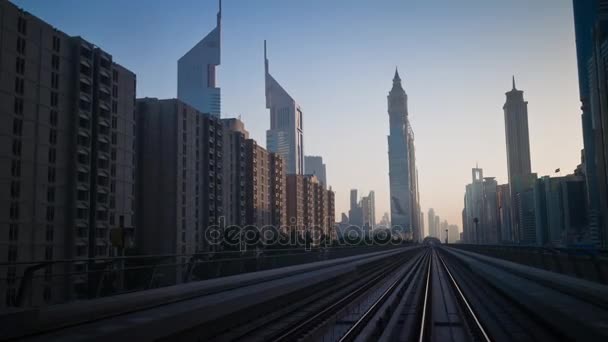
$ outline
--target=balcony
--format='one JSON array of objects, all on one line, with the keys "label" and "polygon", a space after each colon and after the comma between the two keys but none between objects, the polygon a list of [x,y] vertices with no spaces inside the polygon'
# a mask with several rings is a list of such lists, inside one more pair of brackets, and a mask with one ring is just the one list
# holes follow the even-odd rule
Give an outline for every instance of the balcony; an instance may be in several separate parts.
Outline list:
[{"label": "balcony", "polygon": [[111,68],[112,61],[108,55],[104,53],[101,53],[100,56],[100,65],[103,69],[99,70],[101,71],[109,76],[109,71]]},{"label": "balcony", "polygon": [[82,79],[82,76],[86,76],[86,77],[90,78],[92,74],[92,69],[87,61],[83,60],[81,60],[80,67],[80,74]]},{"label": "balcony", "polygon": [[87,96],[87,100],[90,101],[90,96],[92,89],[90,83],[86,77],[81,77],[80,80],[80,84],[79,82],[81,94],[86,94]]},{"label": "balcony", "polygon": [[79,108],[81,111],[90,112],[91,110],[91,104],[90,97],[86,96],[87,95],[82,94],[79,103]]}]

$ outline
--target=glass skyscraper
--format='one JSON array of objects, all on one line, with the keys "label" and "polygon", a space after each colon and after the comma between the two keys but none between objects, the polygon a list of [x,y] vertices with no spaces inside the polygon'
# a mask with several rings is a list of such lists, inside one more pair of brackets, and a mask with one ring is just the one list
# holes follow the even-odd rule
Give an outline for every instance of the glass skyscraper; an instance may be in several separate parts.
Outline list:
[{"label": "glass skyscraper", "polygon": [[296,102],[269,73],[269,65],[267,57],[266,44],[264,40],[265,78],[265,86],[266,108],[270,109],[270,128],[267,132],[267,147],[268,151],[280,154],[287,162],[287,174],[304,174],[303,122],[303,116],[301,108]]},{"label": "glass skyscraper", "polygon": [[216,117],[220,117],[221,109],[221,98],[220,89],[216,83],[216,67],[220,65],[221,55],[221,0],[220,6],[217,16],[217,26],[204,38],[182,57],[178,61],[178,99],[188,104],[203,113],[209,114]]},{"label": "glass skyscraper", "polygon": [[408,120],[407,95],[402,87],[400,78],[396,69],[393,81],[393,86],[388,96],[388,112],[390,119],[390,134],[388,138],[389,170],[390,189],[391,223],[394,229],[403,231],[405,235],[417,242],[421,240],[421,234],[419,224],[420,214],[417,173],[415,162],[414,135]]}]

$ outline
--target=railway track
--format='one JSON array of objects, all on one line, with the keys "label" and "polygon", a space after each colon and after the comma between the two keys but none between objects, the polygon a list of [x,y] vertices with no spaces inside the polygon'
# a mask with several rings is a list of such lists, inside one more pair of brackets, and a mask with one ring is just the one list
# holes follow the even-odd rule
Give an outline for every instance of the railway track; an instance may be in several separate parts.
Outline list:
[{"label": "railway track", "polygon": [[[494,341],[566,341],[571,340],[559,331],[559,327],[551,324],[546,320],[551,318],[536,311],[530,310],[521,304],[521,299],[502,291],[478,274],[474,272],[457,258],[449,258],[445,250],[440,250],[438,254],[445,265],[449,265],[451,277],[458,283],[460,291],[466,295],[470,307],[475,308],[478,320],[482,321],[484,328]],[[526,286],[522,281],[521,286]]]},{"label": "railway track", "polygon": [[[476,262],[473,256],[461,256],[450,248],[427,246],[356,259],[351,263],[334,262],[330,268],[315,268],[310,272],[287,274],[283,277],[263,278],[221,291],[207,292],[193,298],[131,313],[122,314],[45,335],[40,335],[41,340],[67,340],[75,336],[96,336],[103,340],[124,334],[129,326],[151,322],[153,318],[161,322],[172,322],[166,326],[147,324],[149,340],[264,341],[415,341],[419,342],[442,341],[553,341],[576,340],[583,335],[586,341],[605,340],[601,338],[608,313],[600,303],[594,303],[584,296],[558,288],[550,289],[542,282],[524,278],[516,273],[525,271],[494,267],[489,263]],[[535,308],[525,301],[526,293],[511,286],[529,288],[533,299],[551,298],[549,303],[577,309],[577,315],[584,314],[592,318],[583,320],[590,327],[565,334],[573,326],[565,325],[568,321],[552,322],[550,307]],[[501,286],[510,277],[510,286]],[[258,292],[264,299],[254,297]],[[218,313],[223,310],[232,310],[227,313]],[[168,319],[159,319],[164,314]]]},{"label": "railway track", "polygon": [[[328,332],[335,337],[350,327],[351,322],[355,327],[362,326],[362,321],[348,319],[344,320],[345,316],[353,315],[352,306],[357,306],[365,311],[371,312],[377,308],[377,303],[381,301],[396,288],[396,283],[403,280],[408,274],[407,270],[420,262],[421,253],[416,253],[415,257],[408,254],[398,257],[379,267],[362,271],[355,281],[348,283],[336,283],[308,297],[297,301],[273,314],[270,320],[266,317],[250,322],[238,328],[217,336],[212,340],[281,341],[312,340],[325,339]],[[391,284],[387,283],[387,279],[394,279]]]},{"label": "railway track", "polygon": [[428,267],[420,324],[417,341],[421,342],[430,341],[479,341],[488,342],[492,341],[472,306],[442,257],[433,247]]},{"label": "railway track", "polygon": [[[304,313],[298,308],[293,308],[294,316],[287,316],[279,322],[259,326],[253,331],[242,332],[238,339],[250,341],[366,341],[384,340],[411,341],[492,341],[478,316],[441,255],[433,248],[427,248],[409,260],[398,260],[382,269],[371,273],[337,295],[320,302],[308,303]],[[397,319],[399,324],[390,324],[391,319]],[[220,336],[219,341],[224,339],[228,336]],[[398,305],[403,302],[411,305]]]},{"label": "railway track", "polygon": [[[390,267],[362,280],[355,286],[357,290],[338,297],[318,311],[312,310],[310,315],[304,315],[297,322],[270,338],[260,340],[283,341],[360,341],[389,340],[426,342],[427,341],[492,341],[486,329],[444,259],[435,248],[427,248],[409,262],[397,261],[402,265],[396,268]],[[397,319],[399,324],[388,324],[391,319]],[[249,334],[246,340],[258,340]],[[401,301],[410,305],[400,306]],[[399,309],[405,311],[405,316]],[[266,332],[269,327],[265,325]]]}]

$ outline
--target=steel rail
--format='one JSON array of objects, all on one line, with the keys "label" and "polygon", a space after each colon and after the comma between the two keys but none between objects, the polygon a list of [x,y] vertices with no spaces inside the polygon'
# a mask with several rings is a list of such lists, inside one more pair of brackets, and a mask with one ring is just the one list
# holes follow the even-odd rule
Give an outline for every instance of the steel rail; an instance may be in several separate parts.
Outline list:
[{"label": "steel rail", "polygon": [[432,261],[432,253],[431,251],[428,263],[426,282],[425,289],[423,304],[420,328],[419,338],[419,342],[423,342],[425,337],[426,320],[427,312],[427,308],[430,303],[429,299],[430,285],[430,281]]},{"label": "steel rail", "polygon": [[452,284],[459,295],[460,298],[464,304],[466,308],[468,313],[473,320],[477,329],[478,329],[482,336],[484,341],[488,342],[492,341],[489,336],[486,332],[477,316],[465,296],[460,287],[451,273],[445,262],[438,252],[437,255],[450,279]]},{"label": "steel rail", "polygon": [[319,320],[334,313],[339,308],[345,305],[352,299],[364,294],[368,290],[384,278],[389,274],[395,271],[396,267],[391,267],[398,262],[387,265],[386,269],[373,276],[359,287],[356,291],[350,293],[340,298],[320,311],[319,311],[288,329],[277,337],[272,338],[273,341],[286,341],[297,340],[300,336],[304,334],[308,327]]},{"label": "steel rail", "polygon": [[418,268],[425,258],[428,257],[428,253],[424,253],[424,254],[418,257],[418,259],[412,267],[407,272],[407,273],[395,280],[382,294],[363,314],[347,331],[340,339],[339,342],[343,342],[353,340],[355,336],[366,323],[368,323],[372,316],[377,310],[394,291],[397,287],[399,283],[403,282],[405,278],[411,277],[418,269]]}]

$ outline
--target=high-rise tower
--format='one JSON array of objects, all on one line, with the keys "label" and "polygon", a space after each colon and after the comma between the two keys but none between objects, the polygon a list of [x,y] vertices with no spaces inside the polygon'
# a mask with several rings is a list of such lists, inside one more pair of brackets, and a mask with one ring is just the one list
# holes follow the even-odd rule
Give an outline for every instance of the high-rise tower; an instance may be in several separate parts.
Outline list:
[{"label": "high-rise tower", "polygon": [[[533,224],[532,220],[522,220],[525,218],[522,213],[533,215],[534,208],[528,203],[535,176],[531,171],[530,150],[528,120],[527,103],[524,99],[523,95],[523,91],[516,89],[514,76],[513,76],[512,90],[506,93],[506,101],[503,107],[504,112],[508,175],[511,198],[511,216],[512,228],[516,242],[521,242],[525,240],[524,235],[524,230],[529,231],[533,230]],[[527,235],[532,236],[529,232]]]},{"label": "high-rise tower", "polygon": [[321,156],[305,156],[304,161],[305,159],[305,173],[308,175],[315,175],[322,184],[323,184],[324,188],[327,188],[326,168],[326,164],[324,164]]},{"label": "high-rise tower", "polygon": [[303,122],[303,117],[301,108],[296,102],[269,73],[269,65],[267,57],[266,44],[264,40],[265,83],[266,108],[270,109],[270,128],[267,132],[267,147],[268,151],[277,153],[283,157],[287,162],[287,174],[304,174]]},{"label": "high-rise tower", "polygon": [[605,100],[608,91],[606,86],[608,53],[605,47],[608,40],[608,0],[573,0],[573,7],[579,82],[579,91],[581,104],[584,150],[584,159],[589,219],[589,237],[592,243],[599,244],[605,249],[608,245],[608,106]]},{"label": "high-rise tower", "polygon": [[506,93],[506,102],[503,107],[504,112],[508,173],[509,183],[513,186],[515,178],[531,174],[530,150],[528,122],[527,101],[524,102],[523,91],[516,89],[514,76],[513,78],[512,90]]},{"label": "high-rise tower", "polygon": [[430,208],[428,211],[428,232],[427,236],[434,237],[436,236],[435,219],[435,212],[433,208]]},{"label": "high-rise tower", "polygon": [[407,95],[404,90],[397,69],[393,79],[393,86],[388,96],[388,112],[390,120],[390,133],[388,137],[389,170],[391,205],[391,223],[394,228],[400,229],[409,234],[414,241],[420,241],[421,236],[418,223],[420,215],[415,160],[414,137],[408,118]]},{"label": "high-rise tower", "polygon": [[220,64],[221,58],[221,0],[219,1],[219,10],[217,14],[217,25],[211,32],[182,57],[178,61],[178,99],[190,105],[202,113],[206,113],[216,117],[220,117],[221,107],[221,100],[220,89],[216,83],[216,67]]}]

